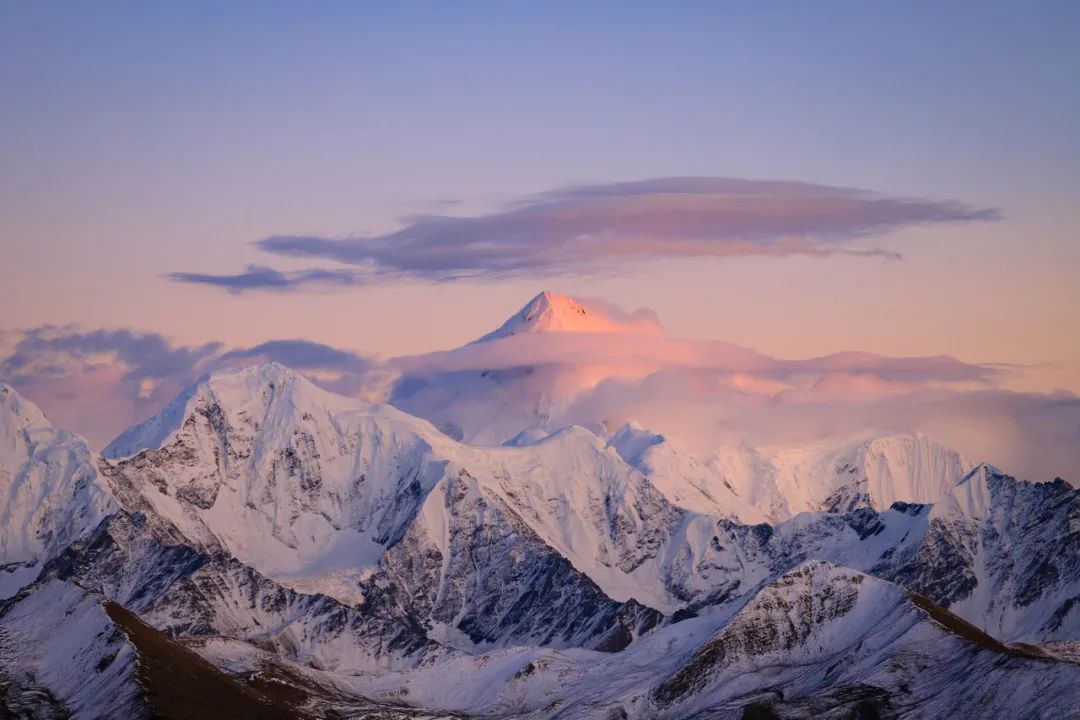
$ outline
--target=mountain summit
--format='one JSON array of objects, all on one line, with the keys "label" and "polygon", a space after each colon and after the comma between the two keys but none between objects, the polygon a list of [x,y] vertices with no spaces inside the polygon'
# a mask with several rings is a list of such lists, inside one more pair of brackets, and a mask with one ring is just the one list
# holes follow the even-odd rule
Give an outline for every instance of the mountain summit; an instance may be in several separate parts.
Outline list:
[{"label": "mountain summit", "polygon": [[659,332],[659,327],[654,318],[644,313],[625,315],[594,301],[582,301],[546,290],[537,295],[496,330],[480,338],[475,342],[483,342],[528,333],[559,332],[588,333],[624,333]]}]

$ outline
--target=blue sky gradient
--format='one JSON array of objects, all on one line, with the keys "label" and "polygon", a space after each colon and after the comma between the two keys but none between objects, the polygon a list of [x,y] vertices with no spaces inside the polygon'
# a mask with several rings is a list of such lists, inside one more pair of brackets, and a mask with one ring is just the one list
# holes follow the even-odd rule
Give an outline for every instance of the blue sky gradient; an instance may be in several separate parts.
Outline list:
[{"label": "blue sky gradient", "polygon": [[[0,329],[75,322],[85,328],[129,327],[162,332],[190,345],[220,340],[248,346],[284,337],[301,337],[366,353],[416,352],[451,346],[487,331],[543,286],[653,308],[675,335],[722,338],[790,357],[856,348],[898,354],[950,353],[974,361],[1041,365],[1025,387],[1080,389],[1080,309],[1075,272],[1080,265],[1080,82],[1080,3],[1036,2],[361,3],[205,2],[163,3],[3,3],[0,7],[0,222],[7,261],[0,268]],[[252,265],[288,274],[343,269],[265,255],[253,244],[272,236],[363,237],[392,233],[411,214],[488,214],[530,195],[576,184],[636,181],[676,176],[793,180],[999,209],[1002,222],[904,228],[872,242],[905,258],[728,257],[660,260],[642,272],[433,283],[410,279],[375,287],[347,281],[301,293],[239,297],[205,285],[171,282],[170,273],[235,274]]]}]

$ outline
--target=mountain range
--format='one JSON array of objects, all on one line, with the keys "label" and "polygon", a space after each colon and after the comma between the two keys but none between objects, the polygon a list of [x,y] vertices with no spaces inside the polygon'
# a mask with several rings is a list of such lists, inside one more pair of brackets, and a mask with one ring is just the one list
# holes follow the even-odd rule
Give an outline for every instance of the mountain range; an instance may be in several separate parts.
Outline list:
[{"label": "mountain range", "polygon": [[495,342],[552,342],[570,333],[645,343],[658,331],[651,318],[602,312],[567,297],[542,293],[498,329],[430,365],[406,363],[383,404],[330,393],[296,371],[275,363],[220,370],[201,379],[154,416],[124,432],[98,454],[77,436],[54,427],[39,409],[5,384],[0,393],[0,716],[19,718],[808,718],[1080,718],[1080,492],[1060,477],[1026,482],[920,435],[864,434],[812,444],[757,448],[746,442],[700,452],[628,419],[561,424],[580,389],[596,383],[598,361],[455,370],[453,359]]}]

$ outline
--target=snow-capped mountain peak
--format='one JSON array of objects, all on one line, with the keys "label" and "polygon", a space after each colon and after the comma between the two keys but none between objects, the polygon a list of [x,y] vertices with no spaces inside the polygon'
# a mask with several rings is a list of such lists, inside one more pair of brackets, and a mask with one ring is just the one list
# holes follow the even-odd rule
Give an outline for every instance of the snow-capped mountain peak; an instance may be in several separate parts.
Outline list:
[{"label": "snow-capped mountain peak", "polygon": [[990,513],[991,499],[990,481],[995,478],[1003,478],[1007,477],[1001,470],[987,463],[980,463],[957,481],[941,498],[932,510],[931,517],[939,518],[950,517],[964,518],[971,521],[985,521]]},{"label": "snow-capped mountain peak", "polygon": [[609,444],[627,463],[640,469],[640,464],[644,456],[650,448],[665,442],[664,436],[647,430],[634,420],[630,420],[622,425],[611,437]]},{"label": "snow-capped mountain peak", "polygon": [[349,399],[323,390],[306,378],[280,363],[272,362],[262,364],[227,369],[203,376],[197,383],[183,392],[161,411],[146,421],[128,429],[108,445],[101,453],[104,457],[115,460],[135,455],[144,450],[157,450],[176,434],[198,405],[212,403],[247,413],[264,413],[272,406],[298,407],[308,402],[318,405],[356,404]]},{"label": "snow-capped mountain peak", "polygon": [[565,333],[634,333],[658,331],[658,327],[651,323],[644,323],[633,317],[625,319],[616,317],[608,309],[591,302],[582,301],[546,290],[537,295],[496,330],[480,338],[476,342],[484,342],[521,334],[550,332]]},{"label": "snow-capped mountain peak", "polygon": [[92,452],[80,437],[52,426],[40,409],[7,385],[0,383],[0,597],[6,597],[34,578],[39,564],[91,530],[108,514],[115,509],[115,503],[97,473]]},{"label": "snow-capped mountain peak", "polygon": [[954,449],[944,446],[921,434],[880,436],[860,446],[846,458],[848,465],[859,468],[861,475],[866,478],[866,490],[872,506],[883,511],[897,501],[932,503],[942,496],[971,466],[970,462]]},{"label": "snow-capped mountain peak", "polygon": [[0,414],[4,416],[4,421],[12,427],[28,428],[39,427],[52,428],[51,424],[41,410],[34,404],[25,399],[8,384],[0,382]]},{"label": "snow-capped mountain peak", "polygon": [[275,577],[336,572],[343,567],[358,573],[373,564],[386,545],[396,541],[435,482],[447,472],[447,463],[435,449],[453,443],[426,422],[384,405],[374,405],[323,390],[296,372],[275,363],[210,373],[150,420],[127,431],[103,452],[112,463],[107,468],[116,486],[129,489],[128,503],[166,518],[200,549],[224,548],[254,567]]}]

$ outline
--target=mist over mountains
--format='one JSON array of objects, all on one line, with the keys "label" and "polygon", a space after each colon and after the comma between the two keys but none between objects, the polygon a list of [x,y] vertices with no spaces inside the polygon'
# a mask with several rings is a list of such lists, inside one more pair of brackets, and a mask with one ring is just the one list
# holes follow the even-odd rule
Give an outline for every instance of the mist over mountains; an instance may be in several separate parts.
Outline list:
[{"label": "mist over mountains", "polygon": [[1008,378],[1024,368],[965,362],[949,356],[891,357],[862,352],[844,352],[796,360],[777,358],[726,342],[679,339],[665,333],[657,316],[644,308],[631,313],[597,298],[575,299],[544,291],[493,331],[456,349],[382,359],[305,340],[280,339],[232,349],[219,342],[195,346],[175,345],[157,333],[48,327],[0,335],[0,377],[37,402],[59,424],[83,435],[99,450],[126,428],[147,419],[208,371],[276,361],[301,372],[323,388],[371,402],[389,403],[432,422],[450,436],[475,444],[499,444],[521,432],[551,431],[574,423],[610,434],[627,422],[637,422],[694,453],[707,456],[716,448],[749,445],[774,449],[838,444],[882,435],[924,433],[972,457],[985,459],[1027,478],[1066,476],[1080,463],[1080,399],[1065,391],[1047,394],[1007,391]]}]

